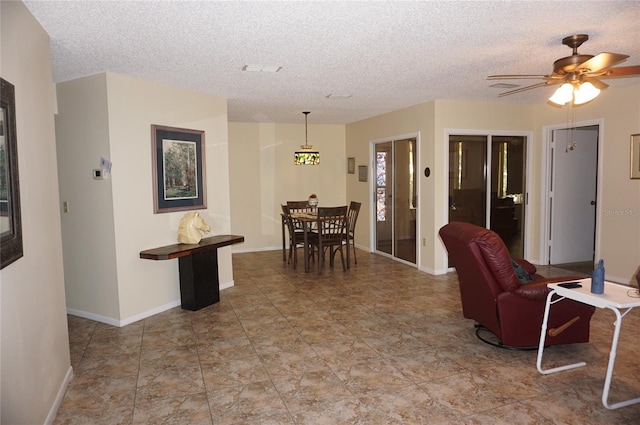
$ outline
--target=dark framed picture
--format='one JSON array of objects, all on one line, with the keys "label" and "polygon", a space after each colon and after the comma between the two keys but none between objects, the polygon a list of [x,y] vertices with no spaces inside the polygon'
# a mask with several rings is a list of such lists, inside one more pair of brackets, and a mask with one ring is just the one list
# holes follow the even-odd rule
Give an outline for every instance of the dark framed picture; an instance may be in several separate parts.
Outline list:
[{"label": "dark framed picture", "polygon": [[22,257],[23,253],[22,227],[20,197],[20,187],[19,183],[16,120],[15,87],[7,81],[0,78],[0,269],[4,268]]},{"label": "dark framed picture", "polygon": [[367,166],[365,165],[359,165],[358,168],[358,173],[359,181],[362,182],[367,182]]},{"label": "dark framed picture", "polygon": [[353,157],[349,157],[347,163],[347,170],[348,174],[355,174],[355,158]]},{"label": "dark framed picture", "polygon": [[184,129],[157,125],[151,125],[152,141],[154,213],[162,213],[186,210],[203,209],[207,208],[205,165],[205,148],[204,131]]}]

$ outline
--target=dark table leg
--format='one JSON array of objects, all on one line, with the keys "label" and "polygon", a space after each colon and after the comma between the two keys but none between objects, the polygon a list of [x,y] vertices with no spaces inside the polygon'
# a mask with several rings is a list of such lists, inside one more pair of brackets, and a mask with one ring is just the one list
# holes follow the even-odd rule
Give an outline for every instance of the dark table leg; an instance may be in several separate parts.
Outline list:
[{"label": "dark table leg", "polygon": [[282,245],[283,261],[285,261],[287,260],[286,255],[286,251],[285,232],[285,219],[284,215],[281,215],[282,236]]},{"label": "dark table leg", "polygon": [[304,245],[304,259],[305,273],[309,273],[309,254],[308,250],[309,246],[308,239],[308,232],[309,224],[307,221],[303,221],[303,225]]},{"label": "dark table leg", "polygon": [[219,293],[219,285],[218,266],[217,249],[193,254],[179,258],[179,269],[180,281],[181,303],[183,309],[195,311],[212,304],[219,302],[220,298]]}]

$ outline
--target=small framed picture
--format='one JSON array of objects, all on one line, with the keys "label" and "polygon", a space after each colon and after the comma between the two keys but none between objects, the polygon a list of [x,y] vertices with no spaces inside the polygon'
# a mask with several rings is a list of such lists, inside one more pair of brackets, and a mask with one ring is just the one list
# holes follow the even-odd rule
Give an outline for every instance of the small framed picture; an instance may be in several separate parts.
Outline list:
[{"label": "small framed picture", "polygon": [[183,129],[156,125],[151,125],[152,139],[154,213],[162,213],[186,210],[207,209],[205,166],[205,150],[204,131]]},{"label": "small framed picture", "polygon": [[640,179],[640,133],[631,135],[630,160],[630,179]]},{"label": "small framed picture", "polygon": [[360,182],[367,182],[367,166],[365,165],[361,165],[359,166],[358,167],[358,178]]},{"label": "small framed picture", "polygon": [[354,157],[350,157],[348,158],[347,159],[347,170],[348,174],[355,174],[355,159]]}]

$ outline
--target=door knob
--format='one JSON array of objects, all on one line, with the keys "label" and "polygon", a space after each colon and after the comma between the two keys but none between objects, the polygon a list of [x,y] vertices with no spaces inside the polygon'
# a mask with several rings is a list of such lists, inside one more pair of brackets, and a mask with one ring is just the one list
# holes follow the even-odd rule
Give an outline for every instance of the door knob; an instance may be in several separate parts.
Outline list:
[{"label": "door knob", "polygon": [[596,202],[592,200],[590,203],[590,205],[595,205],[596,203]]}]

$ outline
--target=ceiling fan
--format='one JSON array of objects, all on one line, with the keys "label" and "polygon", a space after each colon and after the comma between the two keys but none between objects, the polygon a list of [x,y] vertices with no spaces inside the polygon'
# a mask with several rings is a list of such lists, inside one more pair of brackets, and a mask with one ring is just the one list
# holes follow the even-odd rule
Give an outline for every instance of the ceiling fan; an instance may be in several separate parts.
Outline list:
[{"label": "ceiling fan", "polygon": [[601,90],[609,86],[600,79],[607,78],[640,76],[640,65],[612,68],[613,66],[626,60],[630,56],[622,54],[603,52],[595,56],[578,53],[578,48],[590,38],[584,33],[565,37],[561,43],[573,49],[573,55],[555,60],[552,74],[542,75],[492,75],[486,78],[490,80],[517,79],[541,79],[546,81],[500,93],[499,97],[510,95],[536,88],[560,84],[563,84],[549,100],[560,105],[564,104],[573,100],[574,105],[587,102],[596,97]]}]

